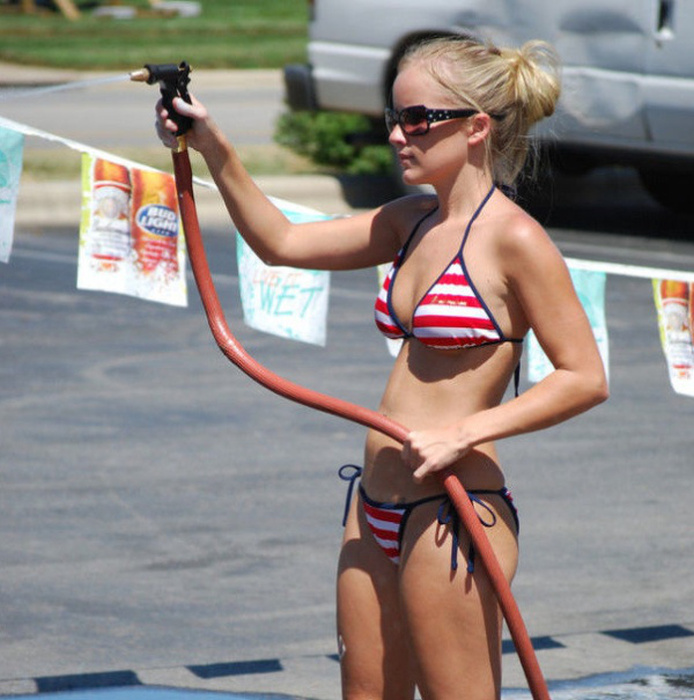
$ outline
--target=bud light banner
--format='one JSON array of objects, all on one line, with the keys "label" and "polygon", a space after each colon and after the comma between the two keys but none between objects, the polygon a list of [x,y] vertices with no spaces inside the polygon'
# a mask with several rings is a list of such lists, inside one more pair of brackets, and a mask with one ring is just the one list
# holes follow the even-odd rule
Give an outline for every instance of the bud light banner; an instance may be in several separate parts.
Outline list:
[{"label": "bud light banner", "polygon": [[118,293],[177,306],[185,306],[187,302],[185,271],[185,252],[174,179],[171,175],[156,171],[143,170],[116,163],[83,153],[82,179],[83,185],[77,288]]},{"label": "bud light banner", "polygon": [[[264,264],[237,233],[237,260],[240,282],[240,291],[245,323],[254,329],[284,337],[325,347],[330,277],[327,271],[308,270],[277,266],[271,267]],[[284,214],[295,223],[329,218],[323,214],[283,208]]]},{"label": "bud light banner", "polygon": [[17,197],[22,169],[24,135],[17,132],[0,127],[0,262],[8,263],[12,247]]},{"label": "bud light banner", "polygon": [[669,377],[672,388],[677,393],[694,397],[694,283],[685,281],[662,279],[653,279],[653,286],[661,343],[667,364]]}]

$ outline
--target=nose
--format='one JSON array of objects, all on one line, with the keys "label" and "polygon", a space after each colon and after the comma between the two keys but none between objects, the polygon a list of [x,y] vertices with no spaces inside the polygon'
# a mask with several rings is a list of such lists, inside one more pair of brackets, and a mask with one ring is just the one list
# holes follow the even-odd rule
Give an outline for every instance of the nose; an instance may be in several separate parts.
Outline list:
[{"label": "nose", "polygon": [[390,132],[388,138],[389,143],[392,145],[402,144],[406,141],[404,133],[400,125],[396,124]]}]

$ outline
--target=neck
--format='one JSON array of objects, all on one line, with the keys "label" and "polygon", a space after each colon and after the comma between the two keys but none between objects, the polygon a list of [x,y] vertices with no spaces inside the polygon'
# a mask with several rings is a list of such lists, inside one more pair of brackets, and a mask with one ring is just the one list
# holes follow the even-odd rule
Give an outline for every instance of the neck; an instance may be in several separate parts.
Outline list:
[{"label": "neck", "polygon": [[463,171],[448,187],[440,185],[435,186],[442,218],[461,219],[467,220],[471,217],[481,202],[491,189],[493,185],[491,174],[483,171],[475,170],[467,172]]}]

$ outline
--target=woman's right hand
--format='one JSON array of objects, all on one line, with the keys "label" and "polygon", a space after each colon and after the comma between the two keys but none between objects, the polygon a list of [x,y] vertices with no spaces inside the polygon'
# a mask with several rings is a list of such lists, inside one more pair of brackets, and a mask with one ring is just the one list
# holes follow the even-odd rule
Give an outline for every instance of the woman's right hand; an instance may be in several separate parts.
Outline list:
[{"label": "woman's right hand", "polygon": [[[178,114],[191,118],[192,126],[186,134],[186,141],[187,145],[197,150],[201,150],[204,139],[211,131],[212,122],[208,112],[204,105],[191,95],[191,105],[179,97],[173,98],[173,107]],[[155,109],[157,118],[155,124],[157,133],[164,146],[175,150],[178,144],[175,134],[179,128],[160,98]]]}]

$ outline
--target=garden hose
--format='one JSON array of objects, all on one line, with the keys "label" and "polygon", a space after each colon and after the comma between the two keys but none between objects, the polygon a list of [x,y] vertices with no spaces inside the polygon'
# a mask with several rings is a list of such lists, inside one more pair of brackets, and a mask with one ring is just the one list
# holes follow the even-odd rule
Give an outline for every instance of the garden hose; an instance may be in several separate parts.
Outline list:
[{"label": "garden hose", "polygon": [[[159,83],[162,96],[171,117],[179,126],[177,133],[177,148],[171,151],[180,212],[190,264],[213,337],[223,354],[250,378],[278,395],[311,408],[343,418],[381,432],[402,444],[408,436],[407,428],[372,410],[315,391],[282,378],[253,359],[231,333],[214,286],[202,240],[194,197],[192,170],[185,137],[190,121],[175,112],[172,102],[174,97],[178,96],[190,103],[187,89],[190,67],[186,62],[179,64],[149,65],[131,74],[131,79],[149,83]],[[489,578],[513,641],[534,700],[550,700],[548,689],[519,609],[503,572],[466,490],[452,471],[448,469],[437,473],[465,528]]]}]

